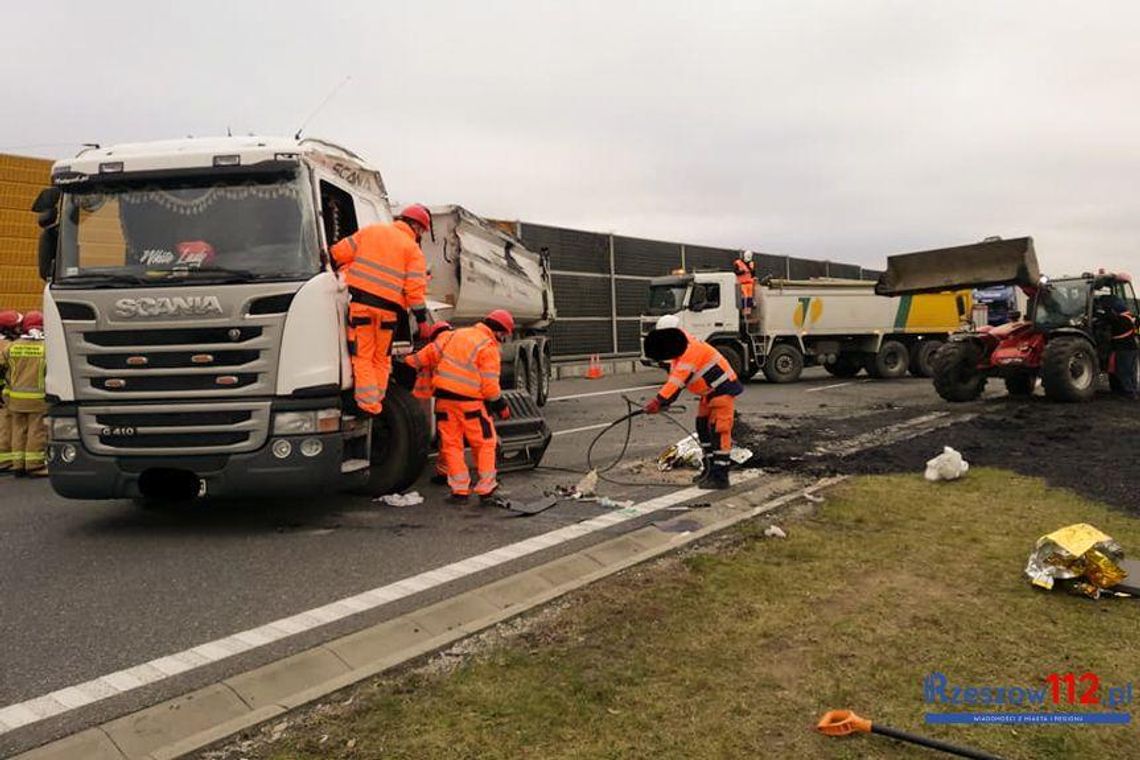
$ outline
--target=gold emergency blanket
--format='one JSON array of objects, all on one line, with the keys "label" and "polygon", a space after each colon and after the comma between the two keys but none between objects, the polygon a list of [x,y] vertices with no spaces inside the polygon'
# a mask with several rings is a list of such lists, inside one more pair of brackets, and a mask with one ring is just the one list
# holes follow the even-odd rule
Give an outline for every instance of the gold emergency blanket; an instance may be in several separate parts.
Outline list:
[{"label": "gold emergency blanket", "polygon": [[1123,549],[1116,541],[1093,526],[1081,523],[1067,526],[1039,538],[1029,557],[1025,572],[1033,585],[1046,589],[1052,589],[1056,580],[1072,581],[1064,584],[1076,592],[1098,599],[1101,591],[1120,583],[1127,575],[1118,564],[1124,557]]}]

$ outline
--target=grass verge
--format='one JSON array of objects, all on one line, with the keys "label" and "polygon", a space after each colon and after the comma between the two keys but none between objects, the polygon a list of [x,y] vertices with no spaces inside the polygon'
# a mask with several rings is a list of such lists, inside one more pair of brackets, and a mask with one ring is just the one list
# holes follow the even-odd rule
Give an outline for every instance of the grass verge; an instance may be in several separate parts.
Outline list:
[{"label": "grass verge", "polygon": [[1069,522],[1091,522],[1140,554],[1140,522],[1042,482],[994,470],[972,470],[965,481],[932,485],[915,476],[863,477],[836,488],[816,511],[787,526],[788,539],[765,539],[755,524],[713,550],[658,561],[587,588],[524,633],[471,656],[455,670],[402,672],[357,689],[351,707],[312,712],[268,743],[243,748],[242,756],[265,758],[464,758],[931,757],[935,754],[872,736],[824,738],[810,728],[827,708],[847,707],[883,723],[1013,758],[1134,757],[1138,738],[1136,726],[924,726],[922,679],[939,670],[957,684],[1041,686],[1050,672],[1096,672],[1105,687],[1126,683],[1140,670],[1140,606],[1135,600],[1091,600],[1032,590],[1020,574],[1035,538]]}]

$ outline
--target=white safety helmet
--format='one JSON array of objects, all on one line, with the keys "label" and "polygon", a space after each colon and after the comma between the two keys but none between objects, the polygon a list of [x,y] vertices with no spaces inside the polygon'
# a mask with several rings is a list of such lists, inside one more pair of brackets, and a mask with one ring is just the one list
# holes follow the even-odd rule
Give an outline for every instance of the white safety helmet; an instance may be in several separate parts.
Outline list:
[{"label": "white safety helmet", "polygon": [[675,329],[680,328],[681,324],[680,318],[674,314],[668,314],[660,317],[655,326],[656,330]]},{"label": "white safety helmet", "polygon": [[752,263],[754,253],[750,250],[743,250],[741,258],[746,263]]}]

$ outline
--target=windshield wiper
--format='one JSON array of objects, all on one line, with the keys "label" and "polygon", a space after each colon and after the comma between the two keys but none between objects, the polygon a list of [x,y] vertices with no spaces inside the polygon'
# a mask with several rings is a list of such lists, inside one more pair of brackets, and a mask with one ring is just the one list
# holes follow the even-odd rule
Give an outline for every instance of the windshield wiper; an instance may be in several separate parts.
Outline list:
[{"label": "windshield wiper", "polygon": [[125,285],[147,285],[156,283],[154,279],[126,273],[107,273],[89,272],[68,276],[55,281],[56,285],[65,286],[69,285],[99,287],[111,287]]},{"label": "windshield wiper", "polygon": [[209,280],[223,282],[247,282],[258,278],[258,274],[249,269],[238,269],[219,267],[212,267],[201,269],[172,270],[164,279],[168,281],[180,280],[195,281]]}]

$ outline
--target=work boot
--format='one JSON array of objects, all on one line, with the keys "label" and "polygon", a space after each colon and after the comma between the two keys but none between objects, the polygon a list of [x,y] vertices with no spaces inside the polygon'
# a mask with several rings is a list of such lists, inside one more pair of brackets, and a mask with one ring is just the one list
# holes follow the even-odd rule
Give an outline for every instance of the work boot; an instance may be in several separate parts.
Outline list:
[{"label": "work boot", "polygon": [[713,458],[708,472],[707,476],[698,483],[699,487],[712,490],[722,490],[730,488],[730,484],[728,473],[731,462],[726,456],[722,459],[719,455]]},{"label": "work boot", "polygon": [[447,498],[447,503],[463,505],[467,504],[469,499],[469,494],[460,494],[452,492]]}]

